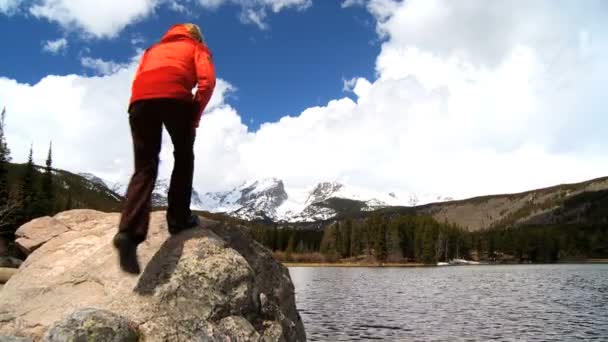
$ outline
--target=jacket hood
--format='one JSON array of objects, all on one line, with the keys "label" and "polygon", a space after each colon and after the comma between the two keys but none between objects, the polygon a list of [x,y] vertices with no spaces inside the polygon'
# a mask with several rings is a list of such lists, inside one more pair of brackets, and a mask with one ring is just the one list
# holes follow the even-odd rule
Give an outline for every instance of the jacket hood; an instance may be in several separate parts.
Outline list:
[{"label": "jacket hood", "polygon": [[182,39],[186,38],[194,40],[187,28],[183,25],[179,24],[175,25],[168,30],[162,38],[160,42],[164,42],[173,40]]}]

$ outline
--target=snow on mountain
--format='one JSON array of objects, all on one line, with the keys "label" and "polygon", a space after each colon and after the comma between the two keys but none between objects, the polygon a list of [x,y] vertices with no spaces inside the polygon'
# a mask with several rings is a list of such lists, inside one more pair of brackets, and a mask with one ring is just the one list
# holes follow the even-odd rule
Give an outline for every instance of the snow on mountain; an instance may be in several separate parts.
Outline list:
[{"label": "snow on mountain", "polygon": [[205,210],[213,212],[228,212],[239,218],[248,219],[263,218],[267,217],[273,219],[277,219],[277,208],[287,200],[288,196],[286,192],[282,181],[275,178],[265,179],[245,182],[229,191],[219,192],[208,192],[200,196],[200,205],[194,207],[201,210]]},{"label": "snow on mountain", "polygon": [[79,173],[78,175],[82,177],[90,182],[94,184],[99,185],[103,187],[110,188],[106,182],[102,179],[90,173]]},{"label": "snow on mountain", "polygon": [[[356,206],[364,211],[370,211],[389,206],[415,206],[435,202],[447,201],[453,199],[434,194],[426,194],[418,195],[414,193],[393,191],[387,193],[371,190],[363,187],[337,182],[321,182],[309,188],[286,188],[282,180],[274,178],[247,181],[228,191],[211,192],[201,193],[193,189],[191,203],[192,209],[226,213],[231,216],[247,220],[269,219],[274,221],[295,222],[310,222],[330,219],[338,214],[335,209],[328,200],[333,199],[353,200],[363,204]],[[152,196],[152,206],[166,206],[169,183],[169,179],[157,179]],[[93,183],[103,185],[124,196],[126,189],[126,185],[117,183],[111,184],[91,174],[80,174]]]},{"label": "snow on mountain", "polygon": [[201,205],[196,208],[213,212],[225,212],[232,216],[247,220],[260,219],[271,219],[275,221],[300,222],[309,222],[329,219],[338,214],[326,201],[333,198],[352,200],[362,202],[363,206],[361,210],[368,211],[391,206],[412,206],[450,199],[434,195],[423,195],[421,200],[416,194],[408,193],[398,195],[396,192],[384,193],[338,182],[322,182],[309,189],[286,189],[282,181],[275,178],[270,178],[246,182],[229,191],[204,193],[201,197]]}]

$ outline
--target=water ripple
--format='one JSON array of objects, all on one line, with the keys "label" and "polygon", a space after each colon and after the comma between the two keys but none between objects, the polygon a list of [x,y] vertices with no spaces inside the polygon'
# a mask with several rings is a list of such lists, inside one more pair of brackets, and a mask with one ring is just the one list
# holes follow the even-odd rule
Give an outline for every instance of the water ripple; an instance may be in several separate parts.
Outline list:
[{"label": "water ripple", "polygon": [[557,341],[608,340],[608,265],[527,265],[523,266],[487,266],[431,268],[289,268],[296,290],[296,300],[310,341],[364,341],[373,340],[396,341]]}]

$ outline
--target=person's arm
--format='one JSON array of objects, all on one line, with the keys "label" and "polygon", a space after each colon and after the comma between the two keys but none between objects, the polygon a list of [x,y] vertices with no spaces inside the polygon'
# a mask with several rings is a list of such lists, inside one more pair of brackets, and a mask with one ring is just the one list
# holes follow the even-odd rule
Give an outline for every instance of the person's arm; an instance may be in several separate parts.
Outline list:
[{"label": "person's arm", "polygon": [[195,95],[195,99],[198,103],[199,107],[198,113],[196,115],[194,125],[198,127],[202,114],[212,95],[216,82],[215,72],[211,52],[202,44],[197,46],[195,53],[195,63],[197,78],[197,91]]}]

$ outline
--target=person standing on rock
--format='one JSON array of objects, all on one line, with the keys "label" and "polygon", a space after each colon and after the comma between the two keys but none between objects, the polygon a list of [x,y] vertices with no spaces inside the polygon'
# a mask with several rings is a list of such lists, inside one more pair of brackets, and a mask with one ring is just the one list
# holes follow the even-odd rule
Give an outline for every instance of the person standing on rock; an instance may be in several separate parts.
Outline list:
[{"label": "person standing on rock", "polygon": [[[135,170],[128,186],[118,231],[113,240],[114,246],[118,249],[120,265],[125,272],[139,275],[140,269],[136,252],[137,246],[146,239],[149,223],[151,204],[151,198],[157,176],[163,124],[170,136],[174,147],[174,166],[171,177],[168,195],[167,223],[170,234],[174,235],[185,229],[193,228],[200,223],[199,218],[191,213],[190,206],[194,165],[194,155],[193,148],[196,129],[214,90],[216,81],[211,52],[206,45],[199,27],[193,24],[178,24],[170,28],[158,43],[147,49],[143,55],[132,85],[132,92],[128,110],[133,144]],[[192,90],[196,85],[197,89],[194,96]]]}]

